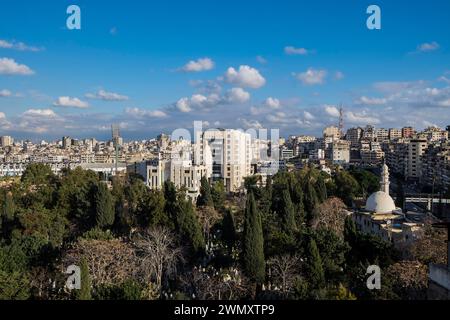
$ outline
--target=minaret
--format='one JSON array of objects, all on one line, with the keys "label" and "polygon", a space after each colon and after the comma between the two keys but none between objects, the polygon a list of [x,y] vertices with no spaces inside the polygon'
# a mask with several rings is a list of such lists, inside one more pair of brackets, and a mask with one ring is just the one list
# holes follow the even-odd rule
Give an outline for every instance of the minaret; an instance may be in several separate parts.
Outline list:
[{"label": "minaret", "polygon": [[384,162],[382,167],[380,183],[380,190],[384,192],[389,195],[390,189],[389,173],[389,169],[385,162]]}]

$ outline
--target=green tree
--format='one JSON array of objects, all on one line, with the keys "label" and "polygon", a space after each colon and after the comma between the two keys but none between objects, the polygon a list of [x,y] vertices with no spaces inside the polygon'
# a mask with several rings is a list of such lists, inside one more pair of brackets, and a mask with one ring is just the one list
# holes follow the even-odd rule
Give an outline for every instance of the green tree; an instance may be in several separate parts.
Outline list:
[{"label": "green tree", "polygon": [[306,214],[306,220],[307,224],[310,224],[314,219],[314,210],[318,204],[319,200],[315,189],[310,179],[307,180],[305,187],[304,199],[304,203]]},{"label": "green tree", "polygon": [[91,292],[91,287],[92,285],[89,273],[89,269],[87,261],[83,258],[80,265],[81,277],[81,287],[79,291],[77,291],[77,300],[90,300],[92,299]]},{"label": "green tree", "polygon": [[32,164],[28,165],[23,174],[20,181],[26,185],[39,185],[52,183],[54,181],[55,177],[49,165],[38,163],[36,164]]},{"label": "green tree", "polygon": [[290,235],[294,233],[296,231],[297,225],[296,227],[295,214],[295,209],[291,200],[290,194],[289,194],[288,190],[284,190],[283,193],[282,204],[283,202],[281,215],[282,227],[284,231],[285,232]]},{"label": "green tree", "polygon": [[263,284],[265,277],[265,268],[264,247],[264,243],[262,227],[261,217],[258,211],[255,199],[252,192],[248,196],[245,212],[244,232],[243,239],[243,262],[245,273],[250,279],[258,284]]},{"label": "green tree", "polygon": [[206,177],[207,176],[202,176],[201,181],[200,194],[197,200],[197,206],[208,206],[213,207],[214,205],[213,199],[211,193],[211,188],[209,182]]},{"label": "green tree", "polygon": [[236,227],[233,212],[229,209],[227,209],[224,216],[222,223],[222,236],[230,251],[234,245],[236,240]]},{"label": "green tree", "polygon": [[321,203],[325,201],[328,197],[327,189],[325,180],[322,174],[319,174],[319,175],[316,182],[316,190],[319,202]]},{"label": "green tree", "polygon": [[114,202],[111,194],[106,185],[102,183],[100,183],[97,188],[95,194],[95,203],[96,219],[96,223],[99,228],[105,229],[109,228],[113,225],[115,217]]},{"label": "green tree", "polygon": [[308,244],[306,253],[307,255],[306,272],[312,288],[316,289],[320,289],[324,286],[325,278],[322,261],[319,251],[316,244],[315,240],[311,238]]},{"label": "green tree", "polygon": [[203,254],[205,249],[205,241],[201,227],[197,217],[195,211],[194,207],[190,199],[186,199],[186,197],[184,194],[180,194],[177,203],[176,208],[177,210],[176,215],[177,229],[183,240],[191,246],[194,255],[199,256]]},{"label": "green tree", "polygon": [[211,194],[214,204],[215,209],[217,210],[221,210],[224,206],[225,201],[226,197],[226,193],[224,184],[223,180],[218,180],[220,181],[215,182],[211,190]]}]

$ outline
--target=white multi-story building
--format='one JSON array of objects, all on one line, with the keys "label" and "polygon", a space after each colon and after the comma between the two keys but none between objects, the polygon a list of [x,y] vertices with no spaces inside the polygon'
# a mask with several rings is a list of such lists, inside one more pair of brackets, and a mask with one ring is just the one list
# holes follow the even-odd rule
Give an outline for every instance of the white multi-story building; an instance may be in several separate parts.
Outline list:
[{"label": "white multi-story building", "polygon": [[350,162],[350,141],[340,140],[338,141],[333,142],[332,147],[332,159],[333,163],[338,164],[346,164]]},{"label": "white multi-story building", "polygon": [[422,175],[422,158],[428,146],[427,139],[412,139],[408,146],[408,154],[406,170],[406,179],[420,179]]},{"label": "white multi-story building", "polygon": [[13,145],[14,141],[12,137],[8,136],[1,136],[0,139],[0,147],[8,147]]},{"label": "white multi-story building", "polygon": [[244,178],[251,175],[251,167],[253,154],[252,147],[252,138],[250,134],[235,130],[216,129],[197,133],[194,148],[194,163],[198,165],[208,165],[206,161],[209,157],[212,161],[212,173],[211,178],[214,180],[223,180],[227,191],[232,192],[236,192],[242,189],[244,185]]}]

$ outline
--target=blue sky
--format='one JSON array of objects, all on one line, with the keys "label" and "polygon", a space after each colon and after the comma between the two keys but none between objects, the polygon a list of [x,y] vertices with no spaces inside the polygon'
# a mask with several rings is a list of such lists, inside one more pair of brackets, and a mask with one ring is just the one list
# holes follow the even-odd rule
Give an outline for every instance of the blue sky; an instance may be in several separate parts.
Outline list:
[{"label": "blue sky", "polygon": [[[246,128],[251,127],[280,128],[282,135],[297,134],[319,134],[324,126],[336,123],[336,105],[344,103],[346,111],[346,127],[373,124],[380,127],[411,125],[421,128],[431,125],[445,126],[450,124],[450,2],[445,0],[411,1],[318,0],[314,1],[236,1],[142,1],[138,0],[120,1],[42,1],[2,0],[0,14],[0,134],[9,134],[18,138],[51,139],[66,135],[81,137],[108,137],[110,123],[120,123],[125,138],[149,138],[162,131],[168,132],[179,127],[190,128],[194,119],[204,121],[206,126]],[[382,30],[368,30],[366,26],[366,8],[373,3],[379,5],[382,11]],[[71,3],[81,7],[82,30],[67,30],[66,25],[66,9]]]}]

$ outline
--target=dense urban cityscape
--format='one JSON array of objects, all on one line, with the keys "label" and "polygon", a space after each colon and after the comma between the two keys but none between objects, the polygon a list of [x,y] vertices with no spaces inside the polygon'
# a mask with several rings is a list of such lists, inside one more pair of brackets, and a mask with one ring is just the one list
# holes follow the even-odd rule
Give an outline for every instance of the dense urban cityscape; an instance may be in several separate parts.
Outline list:
[{"label": "dense urban cityscape", "polygon": [[[367,293],[351,280],[347,284],[326,278],[327,267],[319,254],[345,255],[346,249],[325,253],[310,247],[317,233],[329,231],[335,246],[340,234],[351,247],[348,228],[369,237],[361,242],[375,241],[365,249],[388,251],[389,257],[368,258],[373,252],[359,253],[372,263],[384,264],[402,273],[409,271],[407,280],[396,279],[398,288],[391,288],[392,292],[379,294],[378,298],[425,299],[446,299],[448,294],[448,272],[440,263],[446,263],[445,233],[436,233],[435,227],[442,221],[447,221],[450,204],[450,128],[429,127],[421,131],[411,127],[383,129],[371,126],[350,128],[345,132],[342,108],[339,125],[325,128],[321,137],[294,135],[274,141],[261,139],[247,132],[231,129],[210,129],[196,134],[193,142],[163,134],[153,139],[127,142],[121,137],[119,127],[113,124],[111,141],[65,137],[55,142],[14,141],[10,136],[0,136],[0,187],[3,191],[3,236],[17,237],[7,226],[14,221],[14,203],[19,195],[12,193],[23,185],[34,193],[40,194],[44,185],[57,177],[64,183],[84,184],[93,179],[98,181],[92,190],[95,194],[90,210],[70,201],[88,201],[78,195],[72,200],[68,189],[67,220],[63,225],[77,224],[76,211],[85,216],[91,210],[96,223],[87,228],[78,225],[81,238],[73,250],[101,250],[111,244],[98,242],[112,239],[111,229],[117,236],[129,234],[130,241],[140,229],[150,228],[150,235],[140,241],[161,245],[159,236],[171,237],[168,227],[175,221],[175,232],[184,235],[180,244],[189,248],[189,256],[203,265],[199,271],[195,266],[188,277],[210,278],[218,264],[223,272],[215,281],[229,287],[222,293],[233,299],[250,295],[308,299],[376,299],[377,295]],[[249,231],[247,221],[251,208],[263,214],[264,246],[255,249],[256,243],[245,243]],[[304,278],[295,272],[294,264],[303,260],[296,252],[299,245],[316,259],[313,272],[325,272],[323,280]],[[163,284],[162,274],[149,274],[150,279],[157,279],[152,297],[171,298],[170,283]],[[114,299],[112,290],[146,290],[136,282],[124,282],[123,287],[109,287],[110,292],[97,293],[96,299]],[[197,288],[182,292],[193,298],[210,299],[224,298],[206,290],[215,288]],[[242,275],[238,264],[245,254],[272,255],[271,261],[244,260]],[[70,291],[53,288],[45,298],[70,297]],[[253,293],[243,285],[243,276],[263,286]],[[244,232],[241,245],[250,245],[250,252],[239,253],[239,232]],[[37,224],[30,221],[23,231],[35,236]],[[267,237],[267,231],[279,224],[284,237],[276,233]],[[79,254],[69,251],[67,259],[81,263]],[[185,215],[191,214],[185,227],[178,219],[181,212]],[[178,194],[173,200],[177,209],[168,207],[171,192]],[[290,179],[301,181],[302,189],[296,190]],[[247,202],[244,212],[240,209],[245,198]],[[217,262],[218,256],[230,262]],[[116,193],[125,189],[125,197]],[[284,251],[291,252],[284,255],[273,255]],[[90,287],[84,298],[91,297]],[[328,263],[339,263],[334,257]],[[117,246],[127,245],[118,240]],[[319,286],[315,281],[325,281]],[[31,288],[20,288],[26,292]]]}]

